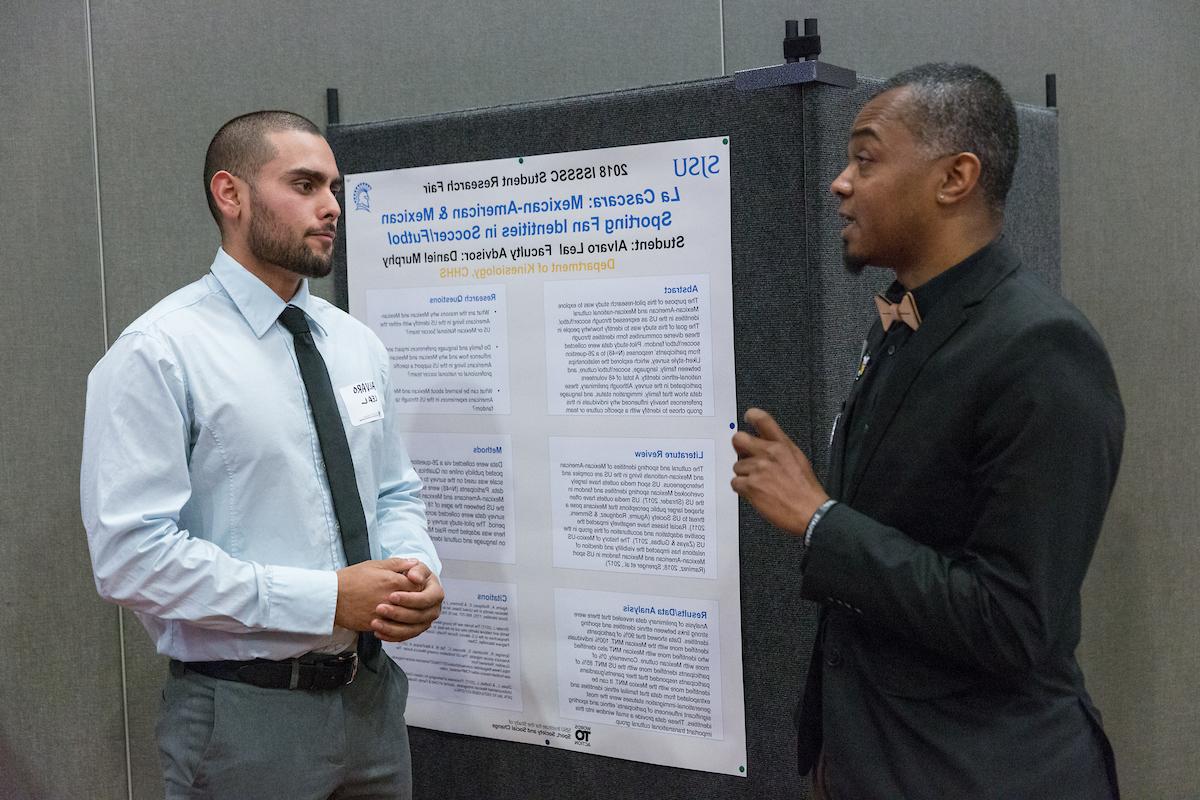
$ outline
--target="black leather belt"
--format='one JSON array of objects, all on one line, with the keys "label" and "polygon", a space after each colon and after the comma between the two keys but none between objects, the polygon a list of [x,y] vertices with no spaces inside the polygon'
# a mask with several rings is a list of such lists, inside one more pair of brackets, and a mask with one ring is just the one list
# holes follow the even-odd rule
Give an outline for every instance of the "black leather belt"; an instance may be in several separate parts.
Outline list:
[{"label": "black leather belt", "polygon": [[173,660],[172,665],[217,679],[247,683],[261,688],[307,690],[330,690],[352,683],[358,668],[357,653],[351,652],[333,655],[311,654],[296,658],[279,661],[270,660],[181,662]]}]

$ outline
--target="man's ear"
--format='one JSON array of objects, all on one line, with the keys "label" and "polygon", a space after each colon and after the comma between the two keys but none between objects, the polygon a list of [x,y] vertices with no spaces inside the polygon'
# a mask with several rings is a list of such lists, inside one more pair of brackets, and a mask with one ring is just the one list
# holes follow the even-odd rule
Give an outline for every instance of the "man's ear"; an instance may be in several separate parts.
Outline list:
[{"label": "man's ear", "polygon": [[213,199],[219,213],[226,222],[233,222],[240,218],[244,210],[248,205],[248,186],[245,182],[226,170],[219,170],[212,177],[209,188]]},{"label": "man's ear", "polygon": [[937,198],[940,204],[952,204],[960,202],[972,195],[978,184],[981,171],[980,159],[974,154],[967,151],[945,157],[945,166],[938,189]]}]

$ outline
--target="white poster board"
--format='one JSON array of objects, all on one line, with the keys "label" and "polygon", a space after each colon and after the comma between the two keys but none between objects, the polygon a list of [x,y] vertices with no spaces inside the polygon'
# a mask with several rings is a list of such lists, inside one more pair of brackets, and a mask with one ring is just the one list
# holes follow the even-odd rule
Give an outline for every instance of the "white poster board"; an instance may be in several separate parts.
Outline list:
[{"label": "white poster board", "polygon": [[445,562],[446,603],[434,628],[414,641],[385,647],[411,677],[407,718],[411,725],[725,774],[745,775],[745,728],[741,659],[737,500],[728,483],[735,457],[728,441],[735,425],[728,139],[703,139],[348,175],[345,218],[350,312],[375,329],[392,356],[393,397],[413,462],[424,481],[431,533]]}]

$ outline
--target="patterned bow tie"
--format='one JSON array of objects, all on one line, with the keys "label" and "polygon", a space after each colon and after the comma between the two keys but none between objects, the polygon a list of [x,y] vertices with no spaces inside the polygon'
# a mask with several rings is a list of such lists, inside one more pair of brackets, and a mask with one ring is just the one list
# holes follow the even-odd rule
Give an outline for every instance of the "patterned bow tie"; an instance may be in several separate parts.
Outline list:
[{"label": "patterned bow tie", "polygon": [[902,322],[915,331],[920,327],[921,317],[916,304],[914,296],[911,292],[906,292],[901,300],[897,303],[891,303],[882,295],[876,295],[875,303],[879,312],[883,329],[886,333],[894,322]]}]

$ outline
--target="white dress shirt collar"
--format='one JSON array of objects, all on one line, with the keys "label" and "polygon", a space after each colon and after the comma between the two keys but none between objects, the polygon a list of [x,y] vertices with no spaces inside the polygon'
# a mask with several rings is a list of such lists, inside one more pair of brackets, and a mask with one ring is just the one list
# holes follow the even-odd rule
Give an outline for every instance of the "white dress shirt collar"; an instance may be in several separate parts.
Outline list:
[{"label": "white dress shirt collar", "polygon": [[314,327],[314,331],[323,336],[327,333],[316,313],[317,309],[310,292],[307,279],[302,279],[300,288],[290,301],[286,303],[267,285],[220,247],[211,267],[211,272],[229,296],[257,338],[261,338],[272,326],[287,305],[293,305],[302,309]]}]

